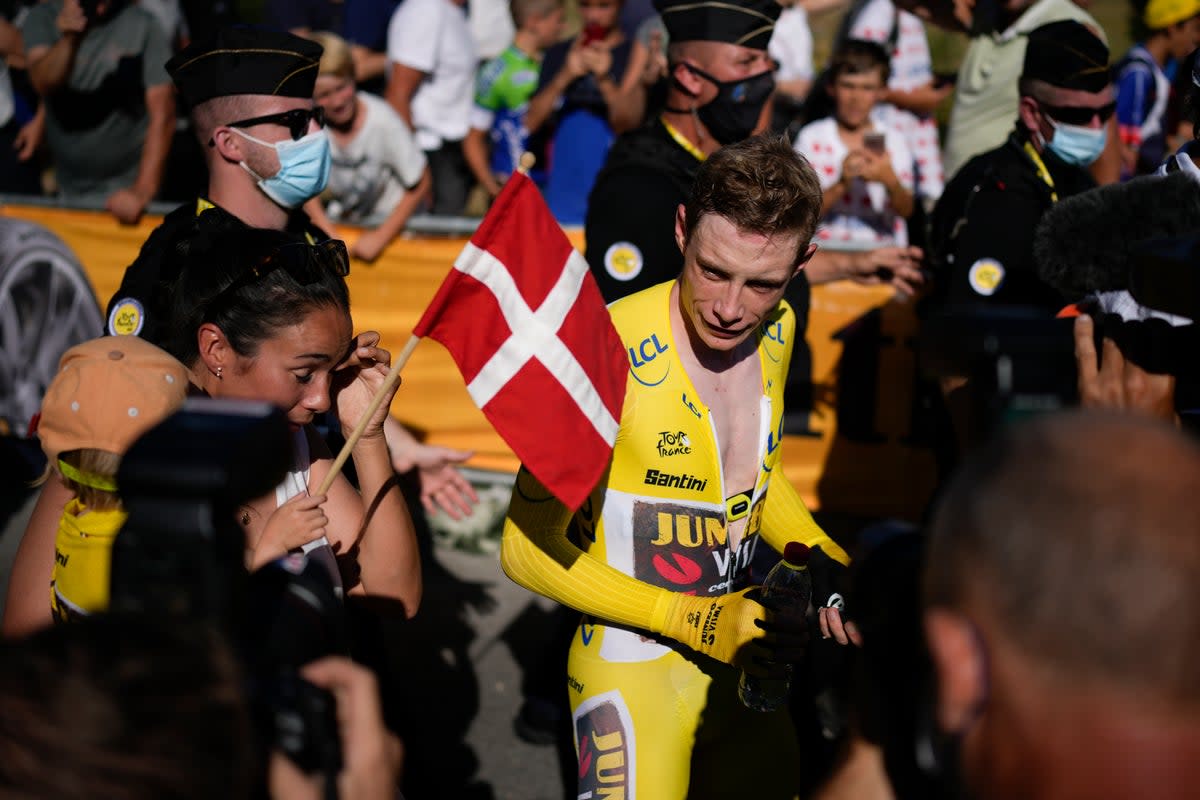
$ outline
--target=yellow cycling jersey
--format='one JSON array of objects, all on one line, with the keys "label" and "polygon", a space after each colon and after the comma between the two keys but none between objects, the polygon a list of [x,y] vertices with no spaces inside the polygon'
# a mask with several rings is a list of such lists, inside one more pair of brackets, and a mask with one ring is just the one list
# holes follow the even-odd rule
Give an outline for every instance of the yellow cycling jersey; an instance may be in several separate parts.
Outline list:
[{"label": "yellow cycling jersey", "polygon": [[[712,418],[684,369],[669,325],[670,281],[615,302],[610,308],[613,320],[628,352],[629,370],[625,401],[611,463],[603,479],[574,517],[574,543],[565,538],[570,515],[526,471],[518,476],[503,542],[502,561],[510,576],[529,588],[606,621],[630,628],[606,627],[599,649],[604,658],[614,661],[645,661],[666,653],[667,646],[645,635],[659,628],[668,591],[700,595],[723,594],[745,588],[749,565],[761,534],[777,550],[792,539],[820,546],[831,556],[845,562],[846,554],[821,531],[780,469],[783,395],[796,317],[785,303],[766,319],[757,335],[762,380],[761,425],[757,442],[760,467],[754,487],[724,485],[721,454]],[[728,545],[727,521],[749,514],[748,524],[736,549]]]},{"label": "yellow cycling jersey", "polygon": [[54,619],[60,623],[108,609],[113,541],[126,520],[126,513],[118,510],[89,511],[76,498],[67,503],[61,516],[55,542],[55,562],[52,574],[50,598]]}]

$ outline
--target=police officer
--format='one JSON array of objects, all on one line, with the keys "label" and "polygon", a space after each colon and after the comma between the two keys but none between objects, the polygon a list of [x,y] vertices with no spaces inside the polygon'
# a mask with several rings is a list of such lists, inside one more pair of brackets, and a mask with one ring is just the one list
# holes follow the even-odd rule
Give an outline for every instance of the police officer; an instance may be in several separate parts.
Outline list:
[{"label": "police officer", "polygon": [[[322,114],[312,98],[323,48],[314,42],[283,32],[241,26],[218,30],[209,40],[194,44],[170,60],[166,66],[189,110],[193,129],[205,153],[209,177],[208,194],[175,210],[152,232],[107,308],[107,330],[111,335],[138,335],[160,345],[168,334],[172,290],[183,260],[175,257],[196,238],[246,226],[287,231],[310,244],[330,238],[300,208],[324,189],[330,169],[330,149]],[[428,511],[439,509],[456,519],[469,514],[478,494],[455,466],[472,453],[422,443],[390,416],[384,428],[396,472],[418,471],[421,501]]]},{"label": "police officer", "polygon": [[1086,169],[1105,148],[1107,123],[1116,108],[1109,76],[1107,46],[1085,26],[1075,21],[1057,21],[1030,32],[1019,85],[1020,100],[1017,125],[1004,144],[969,161],[952,179],[935,208],[932,223],[937,288],[930,302],[934,305],[1019,305],[1040,308],[1052,314],[1061,309],[1067,300],[1037,277],[1032,247],[1035,229],[1044,212],[1058,200],[1096,186]]},{"label": "police officer", "polygon": [[774,87],[773,66],[766,50],[781,8],[774,0],[733,0],[729,2],[674,0],[654,0],[669,38],[667,85],[663,113],[643,127],[620,136],[614,145],[590,195],[585,225],[586,257],[606,302],[677,277],[684,261],[673,234],[676,209],[685,201],[695,175],[704,159],[723,145],[743,140],[754,130]]},{"label": "police officer", "polygon": [[325,188],[330,163],[329,145],[319,109],[314,108],[312,97],[322,46],[285,32],[237,27],[222,29],[207,41],[197,42],[168,61],[167,68],[190,112],[191,122],[205,155],[209,175],[208,194],[171,212],[147,240],[108,307],[107,332],[112,335],[134,334],[161,345],[170,308],[170,287],[178,273],[177,260],[169,256],[198,235],[247,226],[286,230],[312,243],[329,237],[311,223],[299,206]]}]

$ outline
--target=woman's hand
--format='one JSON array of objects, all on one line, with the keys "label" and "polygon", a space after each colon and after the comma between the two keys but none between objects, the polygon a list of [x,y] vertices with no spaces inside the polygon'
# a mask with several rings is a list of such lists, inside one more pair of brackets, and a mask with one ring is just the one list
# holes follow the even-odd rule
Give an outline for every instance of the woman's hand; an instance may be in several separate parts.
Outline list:
[{"label": "woman's hand", "polygon": [[[358,424],[376,394],[383,385],[389,370],[391,358],[390,352],[377,346],[380,336],[373,330],[357,335],[352,352],[335,370],[333,395],[338,417],[344,434],[349,435]],[[390,388],[384,400],[372,416],[363,434],[363,438],[383,438],[383,424],[388,415],[390,404],[399,385],[399,379]]]},{"label": "woman's hand", "polygon": [[268,519],[262,533],[253,549],[250,566],[252,570],[325,535],[329,520],[321,507],[327,499],[325,495],[300,494],[291,498],[274,510]]}]

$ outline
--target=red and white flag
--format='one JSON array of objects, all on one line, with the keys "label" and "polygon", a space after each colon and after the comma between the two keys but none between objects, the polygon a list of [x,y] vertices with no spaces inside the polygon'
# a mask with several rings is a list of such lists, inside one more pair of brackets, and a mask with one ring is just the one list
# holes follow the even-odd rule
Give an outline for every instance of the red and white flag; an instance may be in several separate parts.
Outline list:
[{"label": "red and white flag", "polygon": [[471,397],[530,472],[570,509],[580,507],[607,467],[618,428],[628,370],[626,353],[584,258],[574,250],[529,178],[517,172],[508,181],[413,331],[415,336],[434,338],[448,349],[460,369]]}]

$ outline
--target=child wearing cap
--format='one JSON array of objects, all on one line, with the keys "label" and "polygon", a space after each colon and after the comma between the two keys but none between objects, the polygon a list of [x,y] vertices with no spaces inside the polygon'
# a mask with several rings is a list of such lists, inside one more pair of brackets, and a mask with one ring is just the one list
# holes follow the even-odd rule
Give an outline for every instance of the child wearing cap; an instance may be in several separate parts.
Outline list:
[{"label": "child wearing cap", "polygon": [[1149,0],[1143,13],[1143,21],[1150,32],[1145,40],[1133,46],[1116,66],[1117,119],[1121,143],[1122,178],[1152,172],[1165,155],[1167,149],[1165,120],[1171,85],[1165,69],[1171,62],[1184,59],[1200,42],[1200,0]]},{"label": "child wearing cap", "polygon": [[59,370],[46,392],[37,431],[48,460],[46,478],[55,473],[73,495],[63,510],[55,539],[55,558],[50,589],[50,602],[54,620],[62,622],[107,609],[112,542],[127,518],[117,494],[116,475],[123,454],[141,435],[181,407],[189,388],[188,373],[183,365],[163,350],[136,336],[113,336],[92,340],[69,349],[60,360]]}]

